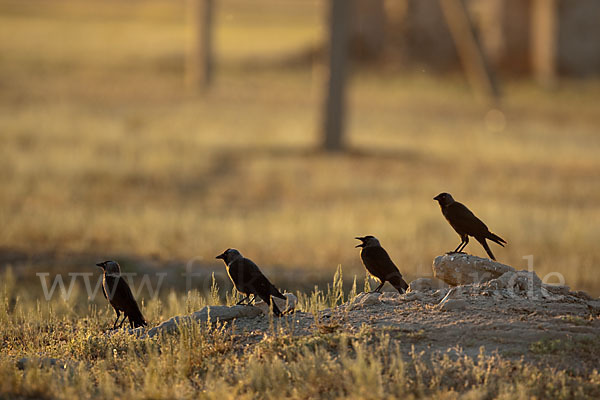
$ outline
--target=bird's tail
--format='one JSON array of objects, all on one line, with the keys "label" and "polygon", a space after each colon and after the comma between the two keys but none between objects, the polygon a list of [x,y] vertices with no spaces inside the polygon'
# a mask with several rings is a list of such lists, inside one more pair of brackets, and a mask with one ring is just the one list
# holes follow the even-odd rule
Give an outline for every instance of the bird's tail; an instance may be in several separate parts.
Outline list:
[{"label": "bird's tail", "polygon": [[505,246],[503,245],[508,243],[503,239],[494,233],[488,232],[488,234],[487,238],[492,241],[498,244],[503,247]]},{"label": "bird's tail", "polygon": [[271,305],[271,306],[273,310],[274,315],[279,316],[283,315],[282,314],[281,312],[274,301],[273,301]]},{"label": "bird's tail", "polygon": [[405,293],[409,286],[399,273],[398,275],[393,276],[388,280],[392,286],[394,286],[399,293]]},{"label": "bird's tail", "polygon": [[287,300],[287,298],[273,285],[271,285],[270,291],[270,295],[276,297],[281,298],[279,299]]},{"label": "bird's tail", "polygon": [[136,309],[129,313],[128,316],[130,324],[135,328],[145,326],[147,326],[147,323],[140,310]]},{"label": "bird's tail", "polygon": [[271,296],[271,294],[269,294],[259,293],[259,297],[272,308],[274,315],[279,316],[283,315],[282,314],[281,312],[274,301],[272,301]]},{"label": "bird's tail", "polygon": [[495,257],[486,241],[486,238],[476,238],[478,241],[484,248],[490,258],[491,259],[495,261],[496,260]]}]

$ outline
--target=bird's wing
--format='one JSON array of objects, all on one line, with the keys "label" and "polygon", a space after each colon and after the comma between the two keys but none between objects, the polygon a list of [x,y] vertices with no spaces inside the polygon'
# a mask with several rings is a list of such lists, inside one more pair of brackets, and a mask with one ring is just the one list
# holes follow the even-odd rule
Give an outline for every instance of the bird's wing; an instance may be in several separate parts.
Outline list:
[{"label": "bird's wing", "polygon": [[266,287],[269,282],[256,264],[252,260],[244,258],[243,271],[245,276],[245,280],[250,284],[257,290],[260,288]]},{"label": "bird's wing", "polygon": [[123,277],[119,277],[116,281],[116,286],[114,289],[114,293],[110,302],[127,312],[130,310],[140,310],[129,286]]},{"label": "bird's wing", "polygon": [[[248,259],[244,259],[244,274],[247,274],[248,278],[248,283],[257,294],[262,297],[271,295],[284,299],[286,298],[279,291],[268,279],[262,272],[259,268],[252,260]],[[263,298],[263,300],[267,300]]]},{"label": "bird's wing", "polygon": [[146,326],[147,324],[135,299],[129,286],[124,278],[120,277],[117,281],[117,286],[113,300],[116,300],[120,302],[120,306],[129,320],[133,327]]},{"label": "bird's wing", "polygon": [[379,279],[383,281],[389,280],[390,276],[398,276],[402,277],[398,269],[389,256],[387,252],[383,247],[377,246],[365,247],[361,253],[361,257],[365,266],[370,273]]},{"label": "bird's wing", "polygon": [[445,215],[451,225],[457,232],[474,236],[485,235],[488,231],[488,227],[465,206],[461,203],[455,202],[447,207]]},{"label": "bird's wing", "polygon": [[253,275],[263,275],[258,266],[251,260],[247,258],[243,258],[245,259],[242,259],[242,267],[244,270],[246,272]]}]

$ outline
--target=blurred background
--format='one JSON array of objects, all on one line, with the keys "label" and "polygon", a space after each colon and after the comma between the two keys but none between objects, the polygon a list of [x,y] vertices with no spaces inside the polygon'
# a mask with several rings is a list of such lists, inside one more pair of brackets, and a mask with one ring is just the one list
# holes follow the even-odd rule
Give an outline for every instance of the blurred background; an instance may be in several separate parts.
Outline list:
[{"label": "blurred background", "polygon": [[[443,218],[433,197],[444,190],[470,207],[490,228],[509,242],[506,248],[491,245],[499,261],[523,270],[528,267],[524,256],[532,255],[538,276],[559,272],[569,286],[600,296],[600,13],[600,2],[591,0],[243,0],[0,0],[0,266],[41,292],[38,272],[96,272],[94,262],[116,258],[127,272],[168,272],[167,285],[180,291],[185,283],[180,274],[189,262],[201,274],[217,273],[225,286],[224,265],[213,257],[232,246],[259,264],[275,284],[288,290],[307,289],[330,280],[340,263],[347,281],[365,276],[354,236],[377,235],[408,280],[431,275],[432,258],[456,247],[461,241]],[[465,249],[471,254],[486,256],[474,241]]]}]

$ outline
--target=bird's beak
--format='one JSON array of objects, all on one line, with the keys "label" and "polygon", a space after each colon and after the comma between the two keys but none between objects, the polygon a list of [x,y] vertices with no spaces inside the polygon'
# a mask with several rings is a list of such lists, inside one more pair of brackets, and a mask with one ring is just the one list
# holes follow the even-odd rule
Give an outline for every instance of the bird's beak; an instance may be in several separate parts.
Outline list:
[{"label": "bird's beak", "polygon": [[365,243],[364,242],[364,238],[360,237],[354,237],[356,238],[354,239],[361,240],[362,243],[359,244],[355,246],[355,248],[362,247],[364,247]]},{"label": "bird's beak", "polygon": [[104,269],[105,265],[104,267],[104,263],[98,263],[95,265]]},{"label": "bird's beak", "polygon": [[438,201],[439,199],[439,195],[436,196],[432,199]]},{"label": "bird's beak", "polygon": [[225,260],[225,253],[223,253],[219,255],[214,258],[219,259]]}]

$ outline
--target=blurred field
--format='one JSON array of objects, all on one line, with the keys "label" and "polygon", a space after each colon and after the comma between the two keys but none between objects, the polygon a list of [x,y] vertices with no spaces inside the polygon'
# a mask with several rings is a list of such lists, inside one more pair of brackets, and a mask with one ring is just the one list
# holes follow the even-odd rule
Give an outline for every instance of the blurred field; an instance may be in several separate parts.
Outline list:
[{"label": "blurred field", "polygon": [[[221,1],[218,8],[217,47],[219,61],[216,84],[210,95],[199,99],[183,90],[183,67],[186,38],[184,2],[150,1],[1,1],[0,11],[0,245],[7,251],[17,249],[33,255],[51,251],[107,255],[124,254],[180,261],[198,257],[221,271],[222,265],[212,258],[228,247],[235,247],[277,276],[277,269],[304,269],[329,278],[341,263],[347,276],[363,274],[353,236],[371,234],[377,236],[410,279],[428,274],[433,257],[456,247],[460,240],[443,219],[433,196],[446,190],[465,203],[509,244],[507,248],[491,247],[500,261],[524,269],[523,256],[533,255],[535,269],[541,277],[553,271],[563,273],[569,286],[600,295],[600,253],[597,242],[600,235],[600,81],[566,82],[554,92],[542,92],[529,82],[506,84],[503,115],[475,104],[461,77],[436,77],[423,70],[409,73],[354,70],[350,98],[348,153],[330,156],[316,150],[319,144],[320,77],[311,65],[248,67],[245,62],[298,51],[316,43],[321,33],[321,2],[287,0],[293,7],[278,6],[281,1]],[[477,243],[471,243],[466,251],[478,255],[485,254]]]}]

